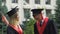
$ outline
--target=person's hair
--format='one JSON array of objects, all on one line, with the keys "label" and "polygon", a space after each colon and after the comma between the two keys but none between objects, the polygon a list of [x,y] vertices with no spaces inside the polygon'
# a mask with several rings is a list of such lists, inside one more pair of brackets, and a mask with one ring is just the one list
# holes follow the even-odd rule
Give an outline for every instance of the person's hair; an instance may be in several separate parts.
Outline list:
[{"label": "person's hair", "polygon": [[18,15],[16,13],[13,15],[8,17],[11,18],[15,18],[15,15]]},{"label": "person's hair", "polygon": [[37,16],[35,15],[37,14],[33,14],[33,17]]},{"label": "person's hair", "polygon": [[10,20],[10,24],[15,24],[16,26],[17,22],[17,18],[15,18],[15,14],[16,15],[15,13],[12,17],[11,15],[9,22]]},{"label": "person's hair", "polygon": [[10,24],[16,24],[17,22],[16,14],[17,15],[18,15],[17,12],[15,14],[9,17],[9,20]]},{"label": "person's hair", "polygon": [[[38,14],[33,14],[33,17],[37,16]],[[40,14],[40,13],[39,13]]]}]

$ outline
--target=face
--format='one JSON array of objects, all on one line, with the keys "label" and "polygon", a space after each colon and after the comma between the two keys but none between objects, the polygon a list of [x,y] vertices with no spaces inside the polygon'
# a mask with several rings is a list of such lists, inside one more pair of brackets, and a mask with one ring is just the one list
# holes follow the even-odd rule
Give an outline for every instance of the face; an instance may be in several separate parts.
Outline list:
[{"label": "face", "polygon": [[11,16],[11,20],[12,19],[16,21],[19,21],[19,17],[18,12],[16,13],[15,14]]},{"label": "face", "polygon": [[35,18],[35,19],[40,21],[41,20],[43,19],[42,13],[39,14],[33,17]]},{"label": "face", "polygon": [[19,21],[19,18],[18,13],[14,13],[16,14],[14,15],[16,20]]}]

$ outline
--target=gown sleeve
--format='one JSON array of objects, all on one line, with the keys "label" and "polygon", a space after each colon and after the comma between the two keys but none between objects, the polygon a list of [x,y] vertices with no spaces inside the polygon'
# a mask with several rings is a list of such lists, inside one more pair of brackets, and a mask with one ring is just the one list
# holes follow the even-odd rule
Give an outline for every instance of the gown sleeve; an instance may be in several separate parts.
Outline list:
[{"label": "gown sleeve", "polygon": [[34,34],[39,34],[37,30],[37,27],[35,22],[34,27]]},{"label": "gown sleeve", "polygon": [[50,22],[50,34],[57,34],[57,29],[55,25],[56,25],[52,19]]},{"label": "gown sleeve", "polygon": [[37,34],[36,30],[35,26],[36,27],[34,24],[34,34]]},{"label": "gown sleeve", "polygon": [[13,27],[8,26],[7,29],[7,34],[17,34],[19,33],[12,28]]},{"label": "gown sleeve", "polygon": [[11,29],[7,29],[7,34],[14,34],[12,30]]}]

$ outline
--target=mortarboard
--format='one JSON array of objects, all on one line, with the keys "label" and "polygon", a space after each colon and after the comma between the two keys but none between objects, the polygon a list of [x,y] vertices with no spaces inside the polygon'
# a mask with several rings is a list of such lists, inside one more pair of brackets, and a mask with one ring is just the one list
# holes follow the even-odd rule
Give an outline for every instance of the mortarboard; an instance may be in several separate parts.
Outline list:
[{"label": "mortarboard", "polygon": [[10,17],[15,14],[18,10],[17,6],[11,10],[7,13],[9,17]]},{"label": "mortarboard", "polygon": [[33,9],[31,10],[34,16],[35,13],[36,14],[40,14],[43,9]]}]

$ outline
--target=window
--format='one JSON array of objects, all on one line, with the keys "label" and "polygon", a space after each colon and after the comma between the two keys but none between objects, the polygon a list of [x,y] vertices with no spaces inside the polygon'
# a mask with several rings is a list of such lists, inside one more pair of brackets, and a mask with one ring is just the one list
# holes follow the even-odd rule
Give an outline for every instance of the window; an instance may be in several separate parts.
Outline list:
[{"label": "window", "polygon": [[51,0],[46,0],[46,4],[51,4]]},{"label": "window", "polygon": [[29,4],[29,0],[24,0],[24,5]]},{"label": "window", "polygon": [[35,4],[40,4],[40,0],[35,0]]},{"label": "window", "polygon": [[51,15],[51,9],[46,9],[46,14],[49,18]]},{"label": "window", "polygon": [[29,3],[29,0],[24,0],[28,3]]},{"label": "window", "polygon": [[24,9],[24,17],[27,19],[31,18],[30,17],[30,9]]},{"label": "window", "polygon": [[18,3],[18,0],[12,0],[12,3]]}]

